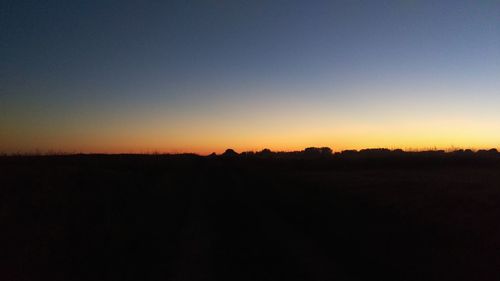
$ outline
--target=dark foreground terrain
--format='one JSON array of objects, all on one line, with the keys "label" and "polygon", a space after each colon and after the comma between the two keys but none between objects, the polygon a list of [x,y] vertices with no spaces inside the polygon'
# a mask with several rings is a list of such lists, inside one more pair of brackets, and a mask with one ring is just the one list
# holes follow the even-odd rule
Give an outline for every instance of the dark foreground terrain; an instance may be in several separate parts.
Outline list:
[{"label": "dark foreground terrain", "polygon": [[0,280],[10,281],[31,280],[278,280],[500,280],[500,162],[498,157],[452,156],[426,157],[332,157],[312,159],[299,158],[217,157],[142,155],[73,155],[75,156],[0,157]]}]

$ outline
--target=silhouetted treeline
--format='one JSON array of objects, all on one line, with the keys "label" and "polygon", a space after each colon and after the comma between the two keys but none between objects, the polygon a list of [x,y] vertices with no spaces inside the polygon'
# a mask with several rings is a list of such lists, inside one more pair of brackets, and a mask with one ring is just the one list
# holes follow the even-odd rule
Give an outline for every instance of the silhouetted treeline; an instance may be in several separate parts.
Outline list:
[{"label": "silhouetted treeline", "polygon": [[384,148],[377,148],[357,150],[346,150],[335,152],[330,147],[309,147],[301,151],[272,151],[269,149],[264,149],[260,151],[245,151],[239,153],[233,149],[228,149],[223,153],[219,154],[213,153],[207,156],[202,156],[194,153],[172,154],[72,154],[46,155],[0,155],[0,159],[22,159],[31,158],[36,159],[40,157],[59,159],[70,158],[76,160],[97,158],[114,159],[122,159],[133,158],[135,162],[138,159],[143,159],[148,161],[152,159],[159,159],[175,161],[178,163],[195,161],[216,160],[227,160],[252,161],[275,160],[306,161],[309,163],[340,163],[344,164],[355,163],[376,163],[381,165],[395,163],[416,164],[420,163],[425,164],[457,164],[466,163],[478,164],[482,163],[489,164],[500,163],[500,154],[497,149],[481,150],[474,151],[469,149],[462,149],[451,151],[439,150],[417,151],[405,151],[401,149],[396,149],[392,150]]},{"label": "silhouetted treeline", "polygon": [[[462,158],[485,158],[489,159],[496,158],[500,158],[500,154],[497,148],[476,150],[466,149],[459,149],[451,151],[439,150],[407,151],[400,149],[372,148],[357,150],[344,150],[335,152],[330,147],[309,147],[299,151],[272,151],[269,149],[264,149],[260,151],[244,151],[239,153],[233,149],[227,149],[221,154],[212,153],[205,157],[209,158],[263,158],[286,159],[359,159],[382,158]],[[116,156],[145,156],[166,157],[175,159],[204,157],[195,153],[182,153],[178,154],[162,153],[140,153],[136,154],[132,153],[111,154],[93,153],[88,154],[84,153],[79,153],[75,154],[71,153],[41,153],[27,154],[18,153],[14,154],[0,154],[0,157],[25,157],[48,156],[82,156],[86,155],[99,156],[111,155]]]},{"label": "silhouetted treeline", "polygon": [[0,156],[0,163],[22,163],[26,165],[41,163],[51,163],[65,165],[76,163],[94,165],[98,159],[101,165],[109,164],[124,166],[132,166],[143,165],[142,169],[164,167],[179,167],[196,165],[203,166],[211,166],[226,165],[226,162],[230,162],[232,167],[237,167],[245,169],[258,169],[271,168],[280,170],[295,169],[311,170],[318,169],[347,169],[363,167],[381,168],[386,167],[413,167],[424,168],[457,166],[476,167],[500,167],[500,153],[495,149],[474,151],[470,150],[458,150],[447,152],[443,150],[417,151],[404,151],[400,149],[392,150],[383,148],[356,150],[346,150],[334,153],[329,147],[310,147],[301,151],[285,152],[276,152],[266,149],[257,152],[249,151],[239,153],[232,149],[228,149],[222,154],[213,153],[207,156],[201,156],[193,153],[175,154],[85,154],[63,155],[34,155]]},{"label": "silhouetted treeline", "polygon": [[452,151],[438,150],[416,151],[405,151],[401,149],[396,149],[392,150],[384,148],[376,148],[357,150],[346,150],[335,152],[330,147],[309,147],[301,151],[282,152],[284,151],[274,152],[267,148],[257,152],[251,151],[247,151],[239,153],[232,149],[228,149],[223,153],[219,155],[215,153],[210,154],[209,157],[213,157],[232,158],[236,157],[245,158],[273,158],[296,159],[340,158],[356,158],[360,159],[367,158],[399,158],[403,157],[410,158],[500,158],[500,154],[497,149],[493,148],[488,150],[480,150],[474,151],[470,149],[461,149]]}]

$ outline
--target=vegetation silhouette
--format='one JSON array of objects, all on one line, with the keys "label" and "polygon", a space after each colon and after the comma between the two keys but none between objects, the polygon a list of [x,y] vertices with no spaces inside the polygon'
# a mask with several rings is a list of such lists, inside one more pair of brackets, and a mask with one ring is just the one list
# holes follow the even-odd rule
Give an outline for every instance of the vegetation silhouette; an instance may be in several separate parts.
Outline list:
[{"label": "vegetation silhouette", "polygon": [[238,152],[230,148],[220,155],[172,154],[135,155],[131,154],[89,154],[34,156],[0,156],[0,236],[2,280],[383,280],[500,280],[500,204],[500,154],[496,149],[473,151],[468,150],[407,152],[400,150],[378,149],[349,150],[333,152],[330,148],[309,148],[293,152],[274,152],[268,149],[256,152]]},{"label": "vegetation silhouette", "polygon": [[234,157],[238,156],[238,152],[237,154],[233,149],[228,149],[221,155],[224,157]]}]

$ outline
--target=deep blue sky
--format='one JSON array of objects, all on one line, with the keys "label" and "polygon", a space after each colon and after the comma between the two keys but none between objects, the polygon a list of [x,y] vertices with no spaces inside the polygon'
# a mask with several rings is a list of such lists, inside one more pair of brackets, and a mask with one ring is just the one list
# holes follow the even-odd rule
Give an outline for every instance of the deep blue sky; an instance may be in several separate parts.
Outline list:
[{"label": "deep blue sky", "polygon": [[149,150],[206,152],[232,146],[241,149],[258,149],[268,146],[278,149],[292,149],[305,145],[327,145],[345,148],[367,146],[490,146],[500,142],[500,125],[498,110],[500,102],[500,0],[454,1],[355,1],[17,1],[3,0],[0,8],[0,151],[60,150],[81,151],[145,151]]}]

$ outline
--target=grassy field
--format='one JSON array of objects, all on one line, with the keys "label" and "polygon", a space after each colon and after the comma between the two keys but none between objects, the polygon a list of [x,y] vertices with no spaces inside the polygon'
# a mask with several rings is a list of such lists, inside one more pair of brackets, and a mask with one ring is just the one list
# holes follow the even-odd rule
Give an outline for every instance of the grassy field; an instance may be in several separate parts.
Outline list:
[{"label": "grassy field", "polygon": [[496,159],[466,159],[455,156],[428,159],[424,157],[374,158],[271,159],[234,157],[200,157],[192,155],[74,155],[70,156],[22,156],[0,157],[0,202],[1,246],[0,279],[8,281],[29,280],[342,280],[500,280],[500,161]]}]

